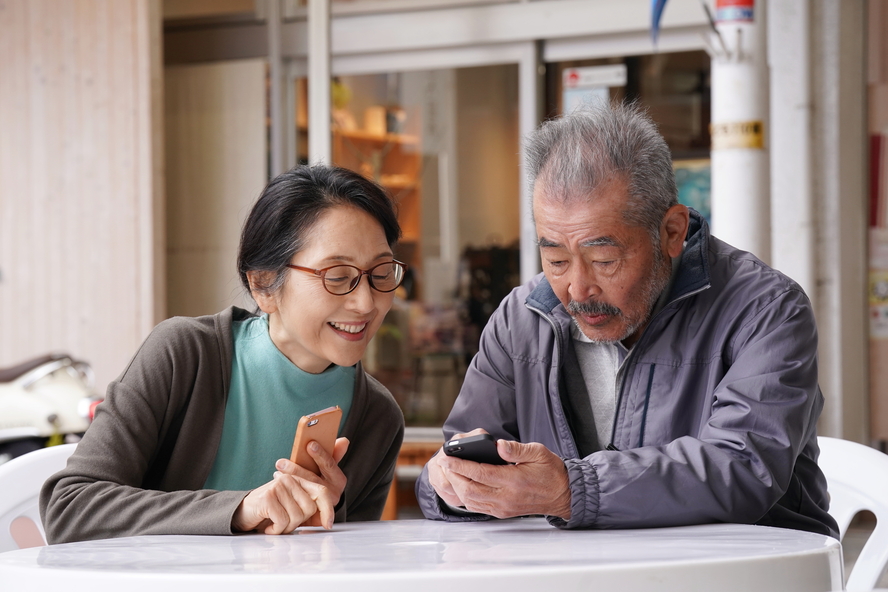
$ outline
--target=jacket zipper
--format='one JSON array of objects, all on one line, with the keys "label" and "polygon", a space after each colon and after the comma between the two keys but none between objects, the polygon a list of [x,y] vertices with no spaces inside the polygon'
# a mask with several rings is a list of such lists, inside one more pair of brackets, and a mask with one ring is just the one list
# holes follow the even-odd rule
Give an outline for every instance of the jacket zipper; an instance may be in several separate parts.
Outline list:
[{"label": "jacket zipper", "polygon": [[[616,429],[620,412],[625,385],[627,381],[623,380],[620,389],[612,427],[611,442],[606,446],[605,450],[619,451],[614,444]],[[666,304],[659,312],[650,319],[648,326],[668,307],[674,304],[699,293],[711,287],[710,283],[700,288],[691,292],[682,295]],[[643,333],[640,340],[635,345],[629,355],[630,358],[645,338]],[[645,405],[645,414],[646,416],[647,405],[650,394],[650,383],[649,385]],[[630,369],[627,365],[627,375]],[[643,431],[641,437],[643,439]]]},{"label": "jacket zipper", "polygon": [[[555,339],[559,362],[559,366],[556,371],[559,375],[558,378],[560,382],[561,365],[563,361],[562,341],[560,328],[554,320],[549,317],[549,315],[525,302],[526,307],[540,316],[550,324],[557,339]],[[575,441],[571,433],[571,440],[570,442],[574,450],[572,451],[575,457],[579,457],[579,452]],[[561,401],[559,392],[558,393],[559,405]],[[563,408],[561,413],[564,414]]]},{"label": "jacket zipper", "polygon": [[[552,328],[556,336],[556,346],[559,356],[559,360],[563,359],[561,332],[555,321],[551,319],[547,313],[525,302],[526,307],[546,320]],[[620,414],[620,410],[625,389],[626,379],[621,384],[615,411],[610,442],[604,449],[610,451],[620,451],[614,444],[616,429]],[[681,295],[668,303],[655,315],[650,319],[648,326],[668,307],[674,304],[710,288],[710,283],[691,292]],[[642,422],[642,431],[639,442],[643,442],[643,433],[653,375],[653,366],[652,366],[649,379]],[[637,347],[644,339],[644,333],[629,353],[627,357],[631,358]],[[630,370],[627,365],[627,376]],[[575,449],[577,444],[572,442]],[[579,452],[575,450],[576,455]]]},{"label": "jacket zipper", "polygon": [[655,366],[655,364],[651,364],[648,380],[642,417],[638,447],[643,447],[644,435],[646,423],[646,419],[650,398]]}]

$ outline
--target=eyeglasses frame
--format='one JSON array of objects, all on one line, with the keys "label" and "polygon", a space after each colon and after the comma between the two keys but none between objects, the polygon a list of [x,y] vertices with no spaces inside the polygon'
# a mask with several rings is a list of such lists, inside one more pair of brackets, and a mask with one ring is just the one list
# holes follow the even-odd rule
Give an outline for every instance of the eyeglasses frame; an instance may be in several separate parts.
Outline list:
[{"label": "eyeglasses frame", "polygon": [[[405,278],[408,265],[402,262],[394,260],[380,263],[366,270],[364,270],[356,266],[347,264],[339,264],[320,269],[316,269],[289,264],[285,266],[298,271],[314,274],[324,280],[327,272],[331,269],[338,267],[350,267],[357,270],[359,274],[353,286],[346,292],[339,294],[330,291],[325,281],[321,282],[326,291],[332,295],[340,296],[344,296],[356,290],[360,283],[363,276],[367,276],[370,287],[380,293],[391,293],[401,286]],[[398,284],[390,290],[381,290],[374,285],[371,276],[371,272],[378,267],[392,263],[398,266],[402,269],[402,277]]]}]

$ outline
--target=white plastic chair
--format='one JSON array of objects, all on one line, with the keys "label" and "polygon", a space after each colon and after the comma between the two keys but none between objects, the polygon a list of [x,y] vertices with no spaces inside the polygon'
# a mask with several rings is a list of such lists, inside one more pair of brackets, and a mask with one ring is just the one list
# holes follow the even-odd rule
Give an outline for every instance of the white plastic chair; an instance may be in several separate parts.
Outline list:
[{"label": "white plastic chair", "polygon": [[45,545],[45,536],[38,508],[38,498],[40,490],[47,478],[65,467],[67,460],[76,448],[76,444],[67,444],[45,448],[20,456],[0,465],[0,552]]},{"label": "white plastic chair", "polygon": [[846,440],[826,437],[817,437],[820,450],[819,464],[827,479],[830,498],[830,513],[838,523],[840,535],[843,539],[853,518],[860,511],[871,511],[876,517],[876,526],[863,548],[851,571],[846,587],[851,592],[873,590],[888,563],[888,455],[867,446]]}]

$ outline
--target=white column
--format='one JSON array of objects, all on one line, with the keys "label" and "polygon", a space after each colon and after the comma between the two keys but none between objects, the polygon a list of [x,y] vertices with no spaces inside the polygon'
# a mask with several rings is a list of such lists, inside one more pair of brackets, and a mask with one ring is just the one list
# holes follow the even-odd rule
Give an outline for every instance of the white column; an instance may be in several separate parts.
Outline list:
[{"label": "white column", "polygon": [[812,20],[813,92],[813,186],[819,220],[815,242],[818,265],[816,309],[820,341],[820,383],[827,401],[821,421],[822,433],[866,443],[869,437],[868,368],[867,244],[867,210],[866,45],[866,3],[815,0]]},{"label": "white column", "polygon": [[812,115],[811,48],[810,31],[811,9],[809,0],[787,0],[769,3],[768,59],[771,72],[771,126],[769,137],[771,143],[772,237],[772,265],[798,282],[816,305],[816,270],[815,241],[816,223],[814,205],[812,159]]},{"label": "white column", "polygon": [[519,170],[521,175],[520,210],[520,275],[522,283],[528,281],[541,271],[541,267],[535,229],[532,218],[531,190],[524,158],[525,154],[524,147],[526,138],[540,124],[542,107],[542,77],[544,73],[539,44],[529,42],[526,46],[519,64],[519,126],[521,153]]},{"label": "white column", "polygon": [[768,103],[768,75],[766,59],[766,45],[765,0],[756,0],[754,7],[750,0],[744,14],[717,2],[716,25],[720,37],[713,40],[714,53],[712,63],[712,209],[713,233],[730,244],[753,253],[766,262],[770,261],[771,252],[770,237],[769,167],[767,147]]},{"label": "white column", "polygon": [[298,99],[296,89],[296,75],[293,60],[286,60],[284,70],[283,107],[282,121],[284,126],[283,153],[284,170],[292,169],[297,164],[298,156],[298,140],[296,116],[297,103]]},{"label": "white column", "polygon": [[324,163],[331,164],[331,123],[330,84],[331,80],[330,47],[330,11],[329,0],[308,0],[308,96],[309,134],[309,164]]},{"label": "white column", "polygon": [[826,401],[819,425],[819,434],[863,442],[868,442],[868,326],[866,293],[867,253],[866,238],[867,193],[866,152],[865,3],[828,0],[781,0],[769,4],[772,123],[773,265],[800,283],[814,304],[819,338],[819,381]]}]

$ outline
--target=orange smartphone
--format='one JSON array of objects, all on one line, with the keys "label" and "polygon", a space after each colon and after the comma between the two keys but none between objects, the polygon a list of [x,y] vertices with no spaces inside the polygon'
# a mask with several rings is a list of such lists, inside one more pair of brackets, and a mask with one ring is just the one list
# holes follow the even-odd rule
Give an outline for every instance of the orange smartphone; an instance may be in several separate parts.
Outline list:
[{"label": "orange smartphone", "polygon": [[319,443],[323,449],[332,455],[335,442],[338,432],[342,414],[341,408],[337,405],[302,417],[298,422],[292,450],[290,460],[308,470],[320,476],[320,470],[315,461],[309,454],[306,448],[308,443],[313,440]]}]

